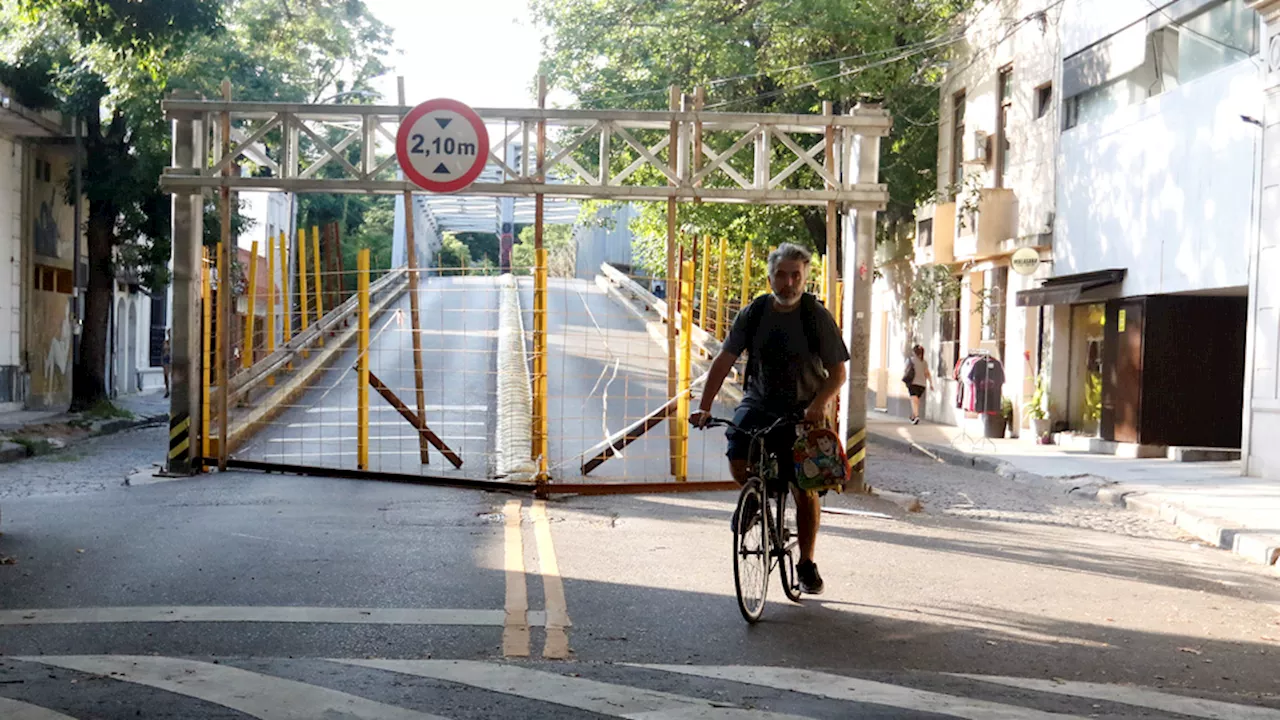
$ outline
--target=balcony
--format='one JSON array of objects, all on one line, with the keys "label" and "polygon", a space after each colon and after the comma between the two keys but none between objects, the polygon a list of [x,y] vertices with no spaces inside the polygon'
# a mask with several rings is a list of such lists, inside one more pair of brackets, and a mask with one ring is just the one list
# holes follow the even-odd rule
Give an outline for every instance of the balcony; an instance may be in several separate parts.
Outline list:
[{"label": "balcony", "polygon": [[955,201],[945,203],[924,205],[917,210],[916,217],[917,229],[914,261],[917,266],[938,263],[948,264],[954,261],[954,254],[956,206]]},{"label": "balcony", "polygon": [[975,204],[971,195],[969,200],[962,202],[956,211],[956,232],[954,244],[954,256],[957,261],[989,257],[1000,254],[1004,243],[1017,235],[1017,201],[1013,191],[1006,188],[985,188],[977,191]]}]

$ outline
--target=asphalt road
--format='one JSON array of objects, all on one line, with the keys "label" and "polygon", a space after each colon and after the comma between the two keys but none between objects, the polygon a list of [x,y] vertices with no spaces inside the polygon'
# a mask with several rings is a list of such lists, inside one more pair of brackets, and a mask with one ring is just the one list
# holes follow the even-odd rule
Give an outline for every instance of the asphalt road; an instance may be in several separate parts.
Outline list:
[{"label": "asphalt road", "polygon": [[[16,563],[0,565],[0,717],[149,718],[493,717],[808,718],[1170,717],[1280,718],[1276,685],[1280,592],[1273,578],[1233,556],[1175,540],[1101,532],[1057,521],[1011,512],[978,520],[939,513],[912,515],[859,498],[830,498],[829,506],[863,514],[826,516],[819,554],[828,593],[795,606],[773,588],[764,623],[750,628],[738,616],[733,597],[726,494],[563,498],[541,505],[523,496],[386,483],[233,472],[130,487],[104,476],[102,489],[59,485],[6,500],[0,553]],[[871,456],[872,481],[920,470],[918,459],[882,451]],[[103,467],[123,467],[134,446],[98,447]],[[551,659],[554,635],[568,641],[563,659]],[[550,627],[560,611],[570,619],[566,631]],[[163,453],[163,428],[146,437]]]},{"label": "asphalt road", "polygon": [[[817,557],[828,587],[825,595],[790,604],[773,584],[764,623],[746,626],[734,603],[729,526],[733,494],[561,497],[545,502],[521,495],[372,481],[236,472],[154,482],[134,471],[165,453],[166,429],[153,427],[0,468],[0,718],[21,720],[147,718],[889,718],[1229,718],[1280,720],[1280,588],[1274,577],[1232,555],[1198,546],[1156,521],[977,471],[957,469],[872,446],[868,477],[873,486],[921,493],[927,512],[912,515],[873,499],[829,495]],[[553,282],[549,306],[553,428],[552,467],[571,483],[584,452],[665,398],[665,357],[640,324],[587,283]],[[422,290],[429,421],[467,460],[461,473],[487,474],[493,439],[493,346],[498,292],[492,278],[430,280]],[[244,451],[309,463],[354,464],[354,392],[350,351],[306,397]],[[413,404],[406,298],[375,324],[374,371]],[[438,453],[424,470],[408,425],[384,409],[373,413],[376,467],[398,472],[444,473]],[[660,428],[593,473],[591,479],[666,479],[667,441]],[[722,435],[693,435],[690,477],[718,477]]]}]

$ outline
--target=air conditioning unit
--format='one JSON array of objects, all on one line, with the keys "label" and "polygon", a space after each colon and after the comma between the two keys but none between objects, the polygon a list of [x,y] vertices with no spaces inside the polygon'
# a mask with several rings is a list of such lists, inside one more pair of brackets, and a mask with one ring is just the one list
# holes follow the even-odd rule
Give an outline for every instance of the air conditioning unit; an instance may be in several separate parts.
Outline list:
[{"label": "air conditioning unit", "polygon": [[985,165],[988,163],[990,139],[988,132],[980,130],[975,130],[964,138],[966,145],[963,155],[965,164]]}]

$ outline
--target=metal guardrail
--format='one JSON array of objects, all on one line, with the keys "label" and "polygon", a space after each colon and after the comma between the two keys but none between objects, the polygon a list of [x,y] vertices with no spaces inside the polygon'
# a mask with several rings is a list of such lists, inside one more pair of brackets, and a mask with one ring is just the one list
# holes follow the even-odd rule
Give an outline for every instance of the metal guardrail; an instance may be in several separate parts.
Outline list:
[{"label": "metal guardrail", "polygon": [[[357,314],[359,310],[358,296],[354,295],[327,313],[318,321],[296,335],[288,342],[246,370],[232,377],[228,385],[230,403],[237,403],[267,378],[282,370],[287,364],[298,361],[300,353],[311,349],[316,340]],[[378,295],[387,290],[397,290],[398,284],[407,282],[407,272],[401,268],[390,271],[370,285],[370,297]]]}]

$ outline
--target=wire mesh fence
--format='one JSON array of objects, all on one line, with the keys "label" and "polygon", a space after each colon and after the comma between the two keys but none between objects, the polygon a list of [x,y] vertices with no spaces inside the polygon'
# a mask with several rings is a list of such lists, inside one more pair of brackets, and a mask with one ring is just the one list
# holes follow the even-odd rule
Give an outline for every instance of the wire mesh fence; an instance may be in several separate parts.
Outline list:
[{"label": "wire mesh fence", "polygon": [[[234,344],[228,379],[228,457],[255,464],[446,478],[538,480],[567,485],[728,480],[723,431],[691,431],[685,417],[701,395],[703,377],[744,302],[766,290],[765,250],[747,246],[731,254],[728,241],[687,243],[675,277],[650,277],[603,265],[593,277],[549,277],[540,293],[537,267],[516,267],[506,276],[489,267],[372,271],[366,294],[357,268],[344,268],[328,257],[318,236],[301,234],[292,270],[275,239],[247,253],[241,279],[218,271],[216,261],[207,261],[206,309],[215,306],[221,276],[236,293],[234,323],[219,333],[214,313],[206,314],[205,367],[214,367],[206,383],[206,458],[216,457],[220,434],[218,342]],[[729,416],[742,391],[738,369],[726,381],[713,412]],[[822,294],[821,273],[814,272],[811,289]],[[361,338],[361,317],[367,318],[367,335]]]}]

